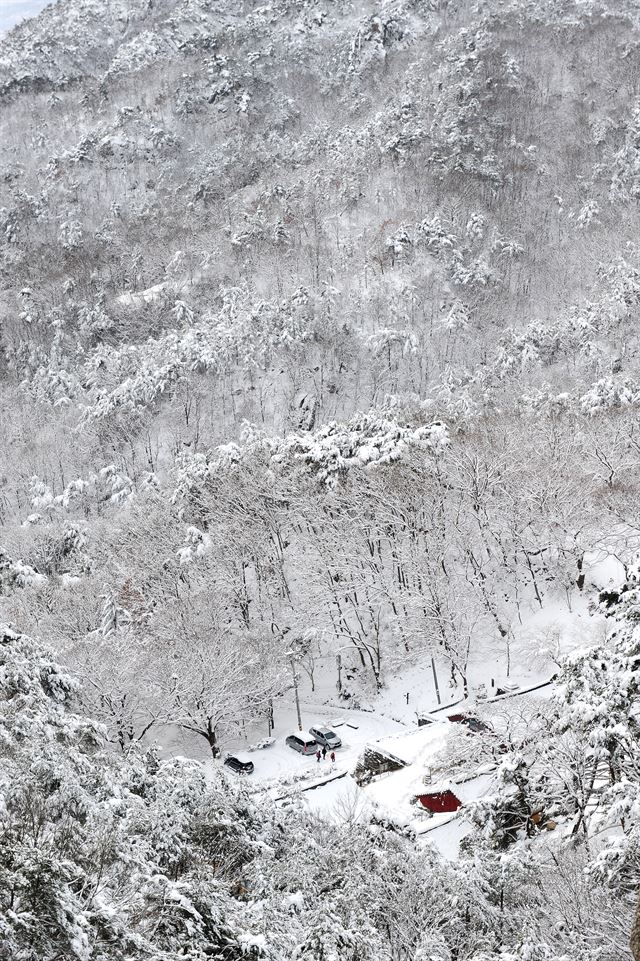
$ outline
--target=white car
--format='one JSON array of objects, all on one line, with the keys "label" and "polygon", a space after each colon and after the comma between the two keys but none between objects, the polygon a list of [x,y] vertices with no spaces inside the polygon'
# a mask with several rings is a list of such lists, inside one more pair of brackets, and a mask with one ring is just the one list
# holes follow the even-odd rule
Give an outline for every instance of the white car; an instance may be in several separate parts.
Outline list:
[{"label": "white car", "polygon": [[334,750],[342,746],[342,742],[339,736],[332,730],[324,725],[315,725],[310,728],[310,733],[320,745],[325,747],[330,750]]}]

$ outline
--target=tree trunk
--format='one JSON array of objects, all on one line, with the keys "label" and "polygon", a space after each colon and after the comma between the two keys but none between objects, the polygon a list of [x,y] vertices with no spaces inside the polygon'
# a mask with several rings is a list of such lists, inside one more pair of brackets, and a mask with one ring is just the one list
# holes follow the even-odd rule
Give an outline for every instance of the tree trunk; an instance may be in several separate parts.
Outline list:
[{"label": "tree trunk", "polygon": [[210,747],[212,754],[214,760],[218,758],[220,754],[220,750],[217,743],[217,738],[215,729],[211,726],[211,722],[209,719],[207,726],[207,731],[205,735],[207,741]]},{"label": "tree trunk", "polygon": [[636,961],[640,961],[640,901],[639,899],[637,906],[631,934],[630,945],[633,956]]}]

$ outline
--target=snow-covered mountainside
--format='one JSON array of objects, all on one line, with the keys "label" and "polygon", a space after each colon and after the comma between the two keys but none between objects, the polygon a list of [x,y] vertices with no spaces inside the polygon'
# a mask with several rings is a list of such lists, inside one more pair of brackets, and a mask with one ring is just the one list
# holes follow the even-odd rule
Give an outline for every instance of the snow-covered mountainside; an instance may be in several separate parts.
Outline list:
[{"label": "snow-covered mountainside", "polygon": [[[0,602],[0,848],[0,956],[20,961],[242,961],[630,961],[629,934],[640,874],[640,469],[640,10],[634,0],[59,0],[0,38]],[[302,755],[285,740],[301,726],[332,729],[342,743]],[[250,775],[222,763],[237,751]]]}]

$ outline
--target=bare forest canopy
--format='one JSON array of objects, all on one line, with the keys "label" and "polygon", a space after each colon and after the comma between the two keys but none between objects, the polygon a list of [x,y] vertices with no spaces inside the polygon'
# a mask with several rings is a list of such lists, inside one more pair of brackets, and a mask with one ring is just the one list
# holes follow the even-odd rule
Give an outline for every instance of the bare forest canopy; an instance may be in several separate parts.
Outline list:
[{"label": "bare forest canopy", "polygon": [[[289,663],[315,648],[349,651],[367,695],[375,698],[398,672],[438,656],[465,689],[474,659],[499,655],[509,673],[517,627],[530,612],[585,591],[584,558],[596,551],[618,553],[629,572],[640,529],[640,10],[633,0],[257,0],[59,0],[0,39],[0,621],[9,623],[0,650],[0,693],[27,698],[31,720],[25,727],[10,705],[0,759],[0,871],[0,950],[19,961],[117,961],[256,957],[321,961],[622,961],[638,868],[639,766],[630,698],[611,712],[614,685],[593,679],[594,664],[566,666],[568,699],[539,734],[549,753],[544,774],[518,759],[462,863],[446,864],[387,825],[329,827],[282,823],[221,783],[208,788],[200,769],[159,766],[143,754],[149,733],[174,724],[203,738],[214,757],[246,718],[259,718],[290,683]],[[564,852],[505,857],[514,791],[521,815],[535,793],[576,794],[580,837],[603,769],[605,744],[610,787],[624,783],[611,803],[628,843],[602,853],[572,839]],[[571,693],[576,671],[598,687],[601,708],[572,735]],[[630,572],[618,662],[625,685],[638,662],[626,629],[636,616]],[[296,893],[304,884],[325,902],[303,917]],[[17,786],[3,809],[3,756]],[[616,717],[617,733],[596,726],[607,713]],[[49,862],[32,860],[45,836]],[[300,844],[317,830],[316,854]],[[54,772],[69,763],[68,789]]]}]

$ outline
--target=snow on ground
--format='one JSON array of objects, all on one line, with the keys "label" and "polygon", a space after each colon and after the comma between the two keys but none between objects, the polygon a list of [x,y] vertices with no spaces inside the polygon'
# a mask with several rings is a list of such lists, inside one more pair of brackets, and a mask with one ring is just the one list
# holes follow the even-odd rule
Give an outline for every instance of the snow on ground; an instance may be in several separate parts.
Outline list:
[{"label": "snow on ground", "polygon": [[153,302],[166,293],[170,288],[169,282],[162,282],[144,290],[136,292],[126,292],[116,298],[116,302],[121,305],[127,307],[140,307]]},{"label": "snow on ground", "polygon": [[[442,721],[381,738],[377,743],[385,751],[406,762],[410,766],[403,770],[407,772],[411,768],[424,770],[435,755],[444,747],[450,726],[448,722]],[[421,784],[423,780],[421,776]]]},{"label": "snow on ground", "polygon": [[494,773],[488,772],[466,780],[455,785],[455,792],[463,805],[483,797],[491,792],[495,783]]},{"label": "snow on ground", "polygon": [[594,587],[599,590],[603,590],[621,587],[626,578],[625,567],[621,560],[616,556],[605,551],[594,551],[585,555],[583,566],[583,572],[585,576],[585,586]]},{"label": "snow on ground", "polygon": [[432,780],[431,766],[434,758],[444,748],[450,727],[448,721],[420,727],[402,736],[391,736],[381,739],[377,745],[407,763],[407,767],[395,772],[390,772],[379,776],[363,788],[364,794],[389,817],[399,823],[412,826],[418,831],[422,825],[422,821],[428,817],[427,812],[417,808],[414,802],[416,795],[426,790],[426,780]]},{"label": "snow on ground", "polygon": [[606,619],[603,614],[590,611],[589,606],[593,599],[593,594],[573,594],[570,605],[562,597],[548,602],[525,619],[517,632],[512,648],[512,659],[515,666],[513,674],[516,679],[527,682],[524,686],[546,678],[555,673],[558,658],[575,650],[595,643],[603,638],[607,628]]},{"label": "snow on ground", "polygon": [[[333,766],[329,760],[300,755],[285,744],[286,737],[298,729],[293,691],[275,700],[273,745],[250,753],[256,769],[244,782],[247,787],[271,798],[274,803],[297,803],[319,816],[349,818],[360,803],[374,808],[380,815],[420,832],[428,831],[429,839],[445,853],[455,851],[465,832],[464,807],[458,815],[430,815],[413,801],[428,780],[440,777],[432,768],[432,760],[442,751],[451,727],[442,714],[435,723],[417,728],[417,715],[438,708],[430,660],[421,666],[410,666],[398,673],[372,703],[375,710],[354,709],[338,699],[333,661],[328,657],[325,669],[316,672],[314,692],[307,677],[301,677],[301,709],[304,729],[323,723],[333,728],[343,741]],[[510,675],[523,689],[549,679],[558,667],[552,658],[560,653],[595,641],[603,629],[601,619],[588,614],[586,598],[572,598],[571,608],[562,598],[529,615],[520,627],[513,642],[519,668]],[[551,695],[552,686],[530,694],[486,703],[475,699],[481,682],[491,696],[491,677],[498,685],[506,676],[500,656],[472,666],[470,697],[464,702],[462,688],[440,687],[443,704],[457,703],[460,711],[479,709],[496,731],[505,727],[514,704],[526,711],[533,699]],[[350,776],[366,744],[376,744],[408,763],[404,769],[381,776],[360,790]],[[163,756],[179,754],[201,759],[211,772],[223,761],[213,761],[204,740],[175,729],[162,739]],[[268,735],[265,723],[247,725],[243,735],[225,745],[226,750],[245,751]],[[484,776],[455,789],[463,803],[483,794],[488,785]],[[435,662],[440,676],[445,676],[445,664]]]},{"label": "snow on ground", "polygon": [[459,857],[461,841],[472,831],[471,824],[461,816],[457,814],[450,816],[449,822],[441,823],[435,827],[430,829],[418,839],[418,847],[435,847],[442,856],[449,860],[455,860]]},{"label": "snow on ground", "polygon": [[[506,679],[526,688],[547,680],[557,671],[557,658],[576,649],[590,645],[602,639],[606,631],[606,620],[603,615],[589,610],[589,602],[593,600],[592,592],[580,593],[575,590],[568,600],[565,596],[546,597],[544,606],[522,611],[522,622],[513,623],[510,644],[510,671],[507,670],[506,646],[490,651],[488,644],[475,645],[482,653],[470,662],[468,669],[469,701],[473,704],[477,694],[485,690],[489,698]],[[446,661],[436,656],[435,663],[440,695],[440,705],[437,697],[430,658],[419,664],[397,669],[393,677],[387,680],[384,690],[369,702],[375,711],[411,725],[416,724],[418,716],[444,706],[459,703],[464,697],[462,682],[453,685]],[[623,570],[622,565],[610,554],[589,557],[589,564],[584,564],[591,582],[603,587],[612,585]]]},{"label": "snow on ground", "polygon": [[[336,761],[301,755],[286,745],[285,738],[299,729],[292,690],[275,700],[273,744],[250,752],[256,771],[243,779],[243,785],[281,806],[295,806],[332,821],[358,818],[365,810],[415,830],[421,844],[433,844],[447,857],[456,858],[461,840],[472,829],[465,817],[465,805],[491,791],[494,777],[489,771],[451,786],[464,805],[457,813],[432,815],[415,802],[416,795],[427,790],[427,784],[441,779],[433,761],[443,750],[453,726],[446,719],[447,713],[477,711],[496,732],[506,731],[531,712],[540,709],[537,703],[552,695],[553,685],[525,694],[491,700],[492,692],[507,679],[505,651],[498,650],[469,665],[469,697],[464,699],[462,685],[451,685],[445,661],[436,657],[442,707],[449,705],[432,723],[418,728],[417,716],[439,709],[430,657],[421,664],[399,665],[379,696],[357,696],[355,683],[353,701],[340,700],[336,687],[337,674],[333,654],[318,658],[313,690],[309,678],[300,673],[301,717],[304,729],[323,723],[337,731],[344,745],[336,751]],[[547,598],[544,608],[531,609],[513,629],[510,681],[518,684],[520,691],[549,680],[557,670],[557,658],[570,651],[597,642],[606,631],[604,618],[587,610],[593,591],[573,592],[572,597]],[[408,763],[404,769],[379,776],[361,789],[351,776],[366,744],[376,745]],[[221,759],[213,762],[205,740],[171,727],[162,733],[161,756],[184,755],[202,760],[210,773],[223,764]],[[605,554],[585,560],[587,580],[599,588],[615,586],[623,566],[611,555]],[[265,722],[248,724],[242,735],[224,745],[226,750],[246,752],[269,734]],[[490,700],[482,699],[482,684]]]},{"label": "snow on ground", "polygon": [[[331,765],[329,757],[317,761],[315,755],[303,756],[286,745],[286,737],[298,730],[296,711],[292,695],[276,699],[274,706],[275,729],[273,733],[274,742],[271,746],[250,752],[256,769],[249,783],[266,787],[286,783],[288,779],[315,778],[328,773]],[[341,769],[353,769],[365,745],[387,735],[405,731],[406,726],[397,721],[374,713],[337,706],[303,701],[301,707],[305,730],[317,723],[328,723],[342,739],[342,747],[336,751],[336,761]],[[173,726],[164,730],[159,747],[161,757],[190,756],[202,761],[208,766],[222,764],[222,760],[214,762],[204,739]],[[247,725],[245,736],[233,739],[225,744],[225,750],[245,752],[268,734],[264,723],[260,725]]]},{"label": "snow on ground", "polygon": [[[277,705],[275,740],[271,746],[250,753],[255,765],[254,774],[247,776],[229,775],[240,783],[283,808],[294,807],[334,822],[354,820],[371,813],[417,832],[419,844],[432,844],[447,858],[457,858],[460,842],[472,829],[465,817],[465,805],[491,791],[494,780],[492,772],[487,771],[460,783],[454,782],[450,785],[464,806],[455,814],[431,814],[414,801],[417,795],[426,791],[431,783],[439,780],[439,772],[433,768],[434,759],[440,754],[454,725],[443,719],[421,727],[408,727],[392,719],[369,712],[302,702],[303,719],[307,727],[324,720],[343,738],[343,747],[336,751],[336,762],[300,755],[285,744],[285,737],[297,729],[295,706],[282,697]],[[366,744],[373,744],[407,763],[403,769],[378,776],[368,785],[359,788],[351,775]],[[222,762],[209,759],[205,741],[185,743],[184,735],[176,731],[174,741],[166,744],[163,753],[193,756],[195,751],[211,774]],[[526,702],[535,696],[526,694],[484,705],[498,728],[501,705]],[[245,751],[250,740],[265,736],[265,731],[253,730],[229,748]],[[550,688],[539,693],[549,695]]]},{"label": "snow on ground", "polygon": [[370,806],[366,797],[350,775],[346,775],[331,781],[320,787],[299,792],[295,797],[295,803],[305,809],[309,814],[326,819],[334,823],[358,820],[370,811]]},{"label": "snow on ground", "polygon": [[[307,729],[317,723],[326,722],[341,738],[343,746],[336,751],[336,759],[341,768],[353,769],[365,745],[388,734],[404,730],[403,726],[397,721],[368,712],[345,709],[333,706],[329,709],[320,705],[314,705],[302,702],[303,722]],[[264,781],[312,772],[314,777],[328,772],[330,765],[329,755],[318,762],[314,756],[303,756],[286,745],[285,740],[288,735],[297,731],[297,722],[294,708],[283,703],[276,715],[275,744],[252,754],[255,766],[255,780]],[[245,746],[243,742],[233,746],[239,749]]]}]

